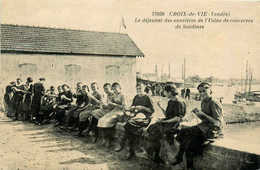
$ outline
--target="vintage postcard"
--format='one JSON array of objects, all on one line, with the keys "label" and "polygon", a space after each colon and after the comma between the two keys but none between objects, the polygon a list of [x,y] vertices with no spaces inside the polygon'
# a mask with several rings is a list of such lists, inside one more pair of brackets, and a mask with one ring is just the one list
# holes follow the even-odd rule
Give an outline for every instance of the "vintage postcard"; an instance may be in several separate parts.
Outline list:
[{"label": "vintage postcard", "polygon": [[1,5],[0,116],[0,170],[57,170],[61,169],[76,170],[160,170],[190,169],[205,170],[247,170],[260,169],[260,47],[260,1],[243,1],[153,0],[74,0],[2,0]]}]

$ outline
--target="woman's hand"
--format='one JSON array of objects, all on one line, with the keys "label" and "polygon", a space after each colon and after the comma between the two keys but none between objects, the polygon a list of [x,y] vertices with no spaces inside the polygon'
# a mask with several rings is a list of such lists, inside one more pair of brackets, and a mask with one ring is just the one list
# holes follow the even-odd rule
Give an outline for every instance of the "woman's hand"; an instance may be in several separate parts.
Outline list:
[{"label": "woman's hand", "polygon": [[136,106],[131,106],[130,109],[130,111],[134,111],[136,108]]},{"label": "woman's hand", "polygon": [[101,101],[97,101],[98,104],[102,106],[103,105],[105,104]]},{"label": "woman's hand", "polygon": [[117,104],[112,102],[107,103],[112,106],[117,106]]},{"label": "woman's hand", "polygon": [[195,114],[195,115],[199,117],[203,117],[204,115],[204,114],[200,109],[196,108],[191,111]]},{"label": "woman's hand", "polygon": [[160,118],[155,122],[158,123],[164,123],[164,120],[161,118]]},{"label": "woman's hand", "polygon": [[157,104],[161,109],[162,107],[162,105],[160,101],[158,101]]},{"label": "woman's hand", "polygon": [[19,89],[15,87],[12,87],[12,90],[16,91],[14,92],[19,91]]},{"label": "woman's hand", "polygon": [[61,95],[61,99],[64,99],[65,97],[65,95]]},{"label": "woman's hand", "polygon": [[196,112],[198,111],[198,108],[194,108],[191,112],[195,113]]},{"label": "woman's hand", "polygon": [[54,110],[57,106],[57,104],[56,104],[53,106]]},{"label": "woman's hand", "polygon": [[141,111],[143,108],[143,106],[136,106],[135,109],[138,109],[136,110]]}]

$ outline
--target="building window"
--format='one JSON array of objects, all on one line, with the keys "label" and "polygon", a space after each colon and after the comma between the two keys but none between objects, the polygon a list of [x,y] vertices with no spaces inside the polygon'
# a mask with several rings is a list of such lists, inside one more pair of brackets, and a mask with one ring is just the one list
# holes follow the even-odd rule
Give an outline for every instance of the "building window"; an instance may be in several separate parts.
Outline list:
[{"label": "building window", "polygon": [[28,63],[24,63],[19,65],[20,69],[20,77],[23,79],[27,79],[27,77],[35,77],[37,74],[37,65],[35,64]]},{"label": "building window", "polygon": [[107,66],[106,67],[106,81],[109,82],[115,82],[119,81],[119,66],[111,65]]},{"label": "building window", "polygon": [[81,69],[82,68],[78,65],[72,64],[68,65],[65,65],[65,71],[66,69],[65,76],[65,80],[67,84],[71,84],[72,85],[76,84],[76,83],[81,81],[80,73]]}]

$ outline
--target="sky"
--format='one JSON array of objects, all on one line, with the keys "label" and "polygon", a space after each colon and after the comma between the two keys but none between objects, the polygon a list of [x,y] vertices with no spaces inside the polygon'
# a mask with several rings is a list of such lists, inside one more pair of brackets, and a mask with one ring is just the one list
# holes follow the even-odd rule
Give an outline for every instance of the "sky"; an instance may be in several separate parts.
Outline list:
[{"label": "sky", "polygon": [[[158,65],[159,75],[163,67],[163,73],[168,73],[168,65],[170,62],[171,68],[171,75],[176,78],[181,77],[183,60],[186,59],[186,77],[196,75],[203,77],[207,77],[212,76],[225,79],[245,77],[246,61],[248,60],[254,71],[254,78],[260,79],[259,59],[260,59],[260,34],[259,30],[260,26],[260,2],[239,2],[209,1],[191,1],[187,0],[179,1],[166,0],[162,2],[157,0],[96,0],[37,0],[1,0],[1,23],[24,25],[44,26],[48,27],[78,29],[94,31],[115,32],[127,33],[146,56],[143,58],[137,58],[137,71],[142,71],[142,73],[149,73],[154,72],[155,65]],[[203,11],[230,12],[231,18],[250,19],[255,21],[251,24],[206,24],[205,29],[201,30],[195,29],[191,30],[179,29],[174,29],[174,24],[156,23],[139,23],[135,22],[135,18],[152,18],[153,11],[164,11],[166,14],[172,11],[190,11],[194,12]],[[120,25],[123,16],[126,27],[124,30]]]}]

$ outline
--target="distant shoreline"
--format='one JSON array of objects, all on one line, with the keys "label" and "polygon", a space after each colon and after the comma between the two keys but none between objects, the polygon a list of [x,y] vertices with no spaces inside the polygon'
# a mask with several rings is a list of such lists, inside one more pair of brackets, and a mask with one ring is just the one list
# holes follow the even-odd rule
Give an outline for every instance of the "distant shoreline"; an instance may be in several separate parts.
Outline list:
[{"label": "distant shoreline", "polygon": [[[260,121],[260,107],[258,106],[252,106],[233,104],[223,104],[223,110],[224,118],[227,124],[243,123]],[[192,121],[195,117],[191,112],[192,109],[198,107],[196,108],[200,108],[201,101],[197,101],[193,99],[191,100],[184,100],[186,104],[187,110],[185,117],[188,121]],[[154,117],[163,117],[162,113],[161,112],[156,103],[160,100],[164,107],[166,107],[169,99],[165,97],[152,96],[153,101],[156,106],[155,107],[155,113]]]}]

